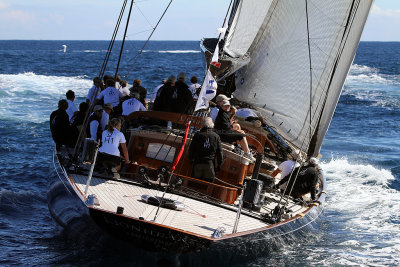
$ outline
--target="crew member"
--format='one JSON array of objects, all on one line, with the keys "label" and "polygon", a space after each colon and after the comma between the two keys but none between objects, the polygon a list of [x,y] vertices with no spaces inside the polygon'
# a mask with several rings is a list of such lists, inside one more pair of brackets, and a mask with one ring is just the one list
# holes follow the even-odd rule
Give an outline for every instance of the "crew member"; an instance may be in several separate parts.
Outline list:
[{"label": "crew member", "polygon": [[66,93],[67,103],[68,101],[68,107],[66,111],[69,117],[70,122],[72,122],[71,120],[74,114],[77,113],[78,110],[74,102],[75,98],[75,94],[74,91],[70,90],[69,89]]},{"label": "crew member", "polygon": [[318,167],[318,160],[313,157],[309,159],[307,166],[300,167],[300,170],[296,169],[294,170],[292,175],[287,175],[275,186],[278,188],[287,181],[287,186],[285,190],[285,194],[289,194],[295,198],[299,198],[308,193],[311,193],[311,198],[314,202],[316,199],[316,193],[319,173],[317,169]]},{"label": "crew member", "polygon": [[239,143],[244,152],[246,157],[250,159],[251,161],[255,161],[255,159],[251,153],[244,133],[242,132],[235,131],[232,127],[231,115],[230,110],[230,104],[228,100],[223,100],[222,106],[219,110],[217,117],[215,120],[215,128],[217,132],[221,139],[221,141],[230,143],[235,142]]},{"label": "crew member", "polygon": [[106,128],[106,129],[102,134],[102,144],[99,150],[98,164],[107,170],[110,169],[114,176],[114,178],[119,178],[119,174],[117,172],[121,169],[120,159],[120,155],[119,146],[121,146],[126,164],[130,163],[128,152],[126,146],[126,140],[124,134],[120,132],[121,128],[121,120],[117,118],[112,118]]},{"label": "crew member", "polygon": [[70,124],[68,115],[66,111],[68,107],[68,102],[64,99],[58,102],[58,109],[52,112],[50,116],[50,128],[53,139],[56,145],[56,149],[58,152],[63,144],[68,146],[72,145],[74,137],[74,133],[73,129]]},{"label": "crew member", "polygon": [[92,139],[96,141],[101,138],[101,134],[102,132],[101,128],[101,124],[100,122],[102,117],[103,109],[101,105],[96,105],[93,110],[93,113],[89,116],[87,130],[87,137]]},{"label": "crew member", "polygon": [[222,146],[221,141],[219,135],[215,133],[212,129],[215,126],[210,117],[206,117],[202,122],[202,129],[193,136],[189,149],[189,158],[193,164],[192,177],[210,182],[214,182],[215,176],[215,171],[219,171],[221,166],[223,162],[223,157]]}]

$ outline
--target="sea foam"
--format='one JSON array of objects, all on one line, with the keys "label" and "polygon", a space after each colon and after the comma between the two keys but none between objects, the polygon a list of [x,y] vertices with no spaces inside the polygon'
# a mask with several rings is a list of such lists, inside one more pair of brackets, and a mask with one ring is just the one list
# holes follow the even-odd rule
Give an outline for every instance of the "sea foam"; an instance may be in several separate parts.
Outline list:
[{"label": "sea foam", "polygon": [[68,77],[64,76],[53,76],[39,75],[31,72],[16,74],[0,74],[0,119],[35,122],[38,123],[48,120],[51,111],[57,109],[57,103],[59,99],[65,99],[65,93],[69,90],[73,90],[77,97],[77,104],[85,98],[89,89],[92,85],[92,81],[83,76]]}]

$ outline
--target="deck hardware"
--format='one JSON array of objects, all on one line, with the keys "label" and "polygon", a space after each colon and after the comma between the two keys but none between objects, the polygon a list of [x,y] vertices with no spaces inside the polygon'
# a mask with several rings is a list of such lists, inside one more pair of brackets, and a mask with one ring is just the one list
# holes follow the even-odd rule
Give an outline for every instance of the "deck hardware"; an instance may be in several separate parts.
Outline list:
[{"label": "deck hardware", "polygon": [[99,201],[95,194],[92,194],[88,196],[85,202],[86,205],[91,206],[96,205],[96,206],[100,205],[99,202]]},{"label": "deck hardware", "polygon": [[116,212],[116,214],[123,214],[124,210],[124,208],[120,206],[118,206]]}]

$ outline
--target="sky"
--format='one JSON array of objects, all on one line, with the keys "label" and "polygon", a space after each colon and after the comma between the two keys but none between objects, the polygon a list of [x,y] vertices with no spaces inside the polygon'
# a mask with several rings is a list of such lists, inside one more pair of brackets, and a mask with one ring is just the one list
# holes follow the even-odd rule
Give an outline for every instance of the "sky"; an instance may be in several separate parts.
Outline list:
[{"label": "sky", "polygon": [[[0,40],[109,40],[111,36],[122,5],[123,0],[0,0]],[[224,15],[229,5],[230,0],[174,0],[159,27],[153,36],[152,40],[199,40],[204,37],[215,37],[217,28],[221,27]],[[400,41],[400,0],[375,0],[361,39],[363,41]],[[127,36],[127,40],[145,40],[168,4],[170,0],[136,0],[135,3]]]}]

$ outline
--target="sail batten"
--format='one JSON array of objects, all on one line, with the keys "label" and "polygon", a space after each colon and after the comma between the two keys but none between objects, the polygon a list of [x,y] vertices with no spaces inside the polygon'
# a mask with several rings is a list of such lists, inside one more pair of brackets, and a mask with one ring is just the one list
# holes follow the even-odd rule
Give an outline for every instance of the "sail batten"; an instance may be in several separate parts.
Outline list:
[{"label": "sail batten", "polygon": [[[264,17],[256,36],[251,37],[251,44],[247,52],[251,59],[249,63],[236,72],[236,89],[234,96],[258,109],[262,113],[266,120],[280,135],[294,146],[305,151],[309,150],[314,155],[318,153],[323,139],[328,128],[346,77],[351,64],[368,14],[373,0],[339,0],[328,2],[310,0],[296,1],[275,1],[267,1],[269,8]],[[314,139],[311,149],[310,145],[312,137]]]}]

